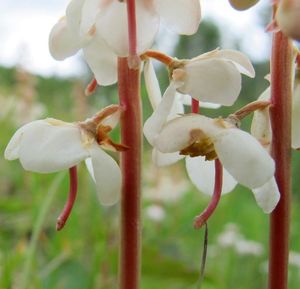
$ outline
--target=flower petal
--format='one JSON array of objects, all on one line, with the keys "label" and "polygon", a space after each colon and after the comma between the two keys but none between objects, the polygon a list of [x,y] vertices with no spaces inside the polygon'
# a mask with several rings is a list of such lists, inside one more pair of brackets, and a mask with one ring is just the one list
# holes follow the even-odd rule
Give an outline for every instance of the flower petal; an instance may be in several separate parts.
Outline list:
[{"label": "flower petal", "polygon": [[49,40],[49,49],[52,56],[54,58],[57,60],[62,60],[75,54],[80,48],[80,42],[79,35],[74,31],[70,27],[65,17],[55,24],[50,33]]},{"label": "flower petal", "polygon": [[234,178],[240,183],[252,189],[257,188],[263,185],[274,175],[275,167],[274,162],[268,153],[254,137],[247,133],[241,130],[232,128],[224,130],[215,136],[214,146],[218,156],[223,165]]},{"label": "flower petal", "polygon": [[157,12],[161,17],[163,22],[171,29],[177,33],[182,34],[190,35],[195,33],[198,29],[199,24],[201,19],[201,13],[200,4],[199,0],[163,0],[165,1],[158,0],[154,0],[154,4]]},{"label": "flower petal", "polygon": [[280,193],[276,182],[274,177],[272,177],[268,182],[261,187],[252,190],[253,192],[258,205],[262,208],[265,213],[271,213],[276,206],[279,201],[280,197]]},{"label": "flower petal", "polygon": [[104,41],[100,38],[94,38],[84,49],[83,47],[84,56],[89,66],[94,74],[96,79],[99,84],[104,86],[114,84],[117,80],[117,57],[111,50]]},{"label": "flower petal", "polygon": [[[186,167],[188,175],[194,185],[202,192],[208,195],[212,195],[214,191],[215,179],[215,166],[213,161],[206,161],[204,157],[196,157],[192,158],[188,156],[186,158]],[[229,174],[225,168],[223,168],[223,176],[222,195],[232,191],[235,187],[237,185],[237,181]]]},{"label": "flower petal", "polygon": [[120,197],[121,185],[122,181],[120,168],[114,159],[109,155],[102,150],[99,146],[95,144],[90,149],[90,151],[94,176],[96,183],[97,194],[99,199],[100,203],[104,205],[113,205],[118,201]]},{"label": "flower petal", "polygon": [[84,0],[84,2],[82,6],[81,15],[80,30],[80,34],[83,38],[84,37],[90,34],[92,30],[92,26],[96,24],[97,14],[100,10],[102,1],[96,0]]},{"label": "flower petal", "polygon": [[144,76],[146,88],[151,105],[153,109],[156,109],[161,101],[162,97],[160,88],[159,84],[154,68],[150,59],[149,59],[145,61],[144,70]]},{"label": "flower petal", "polygon": [[[128,56],[128,33],[127,10],[125,1],[111,1],[102,7],[98,15],[96,24],[97,30],[118,56]],[[159,27],[159,18],[154,9],[152,2],[147,0],[136,1],[137,41],[137,53],[140,54],[147,49],[151,47]]]},{"label": "flower petal", "polygon": [[84,3],[87,0],[72,0],[69,4],[66,10],[66,17],[68,24],[74,31],[79,31],[80,24],[82,20],[81,18],[82,10]]},{"label": "flower petal", "polygon": [[[252,121],[251,126],[251,133],[268,151],[269,149],[272,137],[271,124],[270,122],[269,107],[266,108],[261,110],[257,110],[254,112]],[[270,100],[270,87],[268,87],[261,95],[258,99],[259,100]]]},{"label": "flower petal", "polygon": [[[228,106],[232,105],[239,95],[241,88],[241,77],[240,73],[232,63],[221,59],[200,59],[197,61],[188,62],[185,66],[185,74],[184,85],[177,89],[179,92],[190,95],[194,98],[203,101],[217,103]],[[173,73],[177,70],[175,69]]]},{"label": "flower petal", "polygon": [[189,114],[175,119],[168,122],[163,128],[160,133],[155,140],[155,147],[160,151],[164,153],[169,153],[179,151],[191,144],[191,133],[196,130],[200,131],[209,137],[211,137],[221,131],[225,129],[219,126],[213,119],[206,117],[202,115],[194,114]]},{"label": "flower petal", "polygon": [[20,147],[24,133],[26,133],[27,130],[34,130],[36,126],[40,125],[40,123],[43,123],[43,120],[38,120],[29,123],[23,126],[16,131],[9,142],[5,150],[4,155],[5,159],[10,160],[14,160],[19,158]]},{"label": "flower petal", "polygon": [[152,160],[155,165],[160,167],[165,166],[167,166],[173,164],[182,159],[186,156],[182,155],[181,156],[178,152],[170,153],[162,153],[156,149],[154,148],[152,151]]},{"label": "flower petal", "polygon": [[225,59],[231,61],[237,68],[239,72],[248,76],[252,78],[255,77],[255,71],[253,66],[248,57],[244,54],[240,52],[235,50],[226,49],[224,50],[218,50],[214,57],[217,57]]},{"label": "flower petal", "polygon": [[299,149],[300,147],[300,84],[298,83],[297,83],[294,90],[293,96],[292,115],[292,148],[297,149]]},{"label": "flower petal", "polygon": [[166,122],[169,115],[172,109],[175,98],[177,85],[175,82],[171,82],[169,86],[166,90],[162,99],[162,100],[157,108],[153,113],[147,120],[144,125],[144,129],[143,129],[145,137],[146,137],[149,143],[153,145],[155,137],[159,134],[163,126]]},{"label": "flower petal", "polygon": [[19,146],[19,158],[24,169],[35,172],[48,173],[66,169],[76,165],[89,156],[89,152],[83,148],[81,138],[80,130],[76,125],[67,123],[52,119],[48,119],[46,120],[38,121],[34,122],[23,131]]}]

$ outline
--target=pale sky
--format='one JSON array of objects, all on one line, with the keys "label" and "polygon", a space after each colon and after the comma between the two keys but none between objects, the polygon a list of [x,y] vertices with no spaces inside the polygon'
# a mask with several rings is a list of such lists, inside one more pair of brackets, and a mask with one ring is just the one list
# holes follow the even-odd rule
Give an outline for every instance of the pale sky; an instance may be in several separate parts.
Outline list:
[{"label": "pale sky", "polygon": [[[83,69],[79,54],[63,61],[57,61],[52,58],[48,50],[48,36],[52,27],[64,13],[69,0],[20,0],[6,1],[2,0],[0,12],[0,65],[11,66],[18,64],[22,65],[32,72],[47,76],[51,75],[66,76],[77,76],[83,74]],[[261,10],[267,6],[272,1],[266,0],[262,0],[252,9],[242,12],[236,11],[232,9],[227,0],[201,0],[203,19],[211,19],[219,25],[221,29],[222,39],[222,48],[232,48],[233,41],[238,41],[242,50],[246,53],[254,60],[263,60],[268,58],[269,52],[270,42],[269,38],[260,24],[261,20],[260,18]],[[166,45],[172,42],[172,32],[167,37],[164,30],[164,37],[163,42],[159,47],[164,50],[170,50],[172,47]]]}]

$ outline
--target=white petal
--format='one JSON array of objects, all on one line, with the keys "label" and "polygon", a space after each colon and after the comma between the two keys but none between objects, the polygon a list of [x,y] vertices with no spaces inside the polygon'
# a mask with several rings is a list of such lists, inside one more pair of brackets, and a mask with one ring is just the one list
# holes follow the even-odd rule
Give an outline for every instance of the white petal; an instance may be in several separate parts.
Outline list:
[{"label": "white petal", "polygon": [[[97,17],[97,21],[96,24],[97,30],[118,56],[128,56],[128,27],[126,2],[116,1],[111,1],[101,8],[101,10]],[[147,0],[136,1],[137,41],[137,53],[139,54],[151,47],[159,26],[159,18],[154,9],[152,2]]]},{"label": "white petal", "polygon": [[92,163],[92,159],[90,157],[86,159],[85,158],[85,163],[88,171],[91,177],[96,184],[95,175],[94,177],[94,172]]},{"label": "white petal", "polygon": [[274,174],[275,166],[273,160],[267,152],[256,139],[249,134],[241,130],[232,128],[234,129],[227,129],[215,136],[214,146],[218,156],[223,165],[234,178],[240,183],[252,189],[259,187],[266,183]]},{"label": "white petal", "polygon": [[85,0],[72,0],[69,4],[66,10],[66,16],[68,24],[71,26],[74,31],[78,31],[79,33],[79,26],[80,28],[82,10]]},{"label": "white petal", "polygon": [[147,120],[144,125],[144,129],[143,129],[145,137],[146,137],[149,143],[153,145],[155,137],[159,134],[163,126],[166,122],[169,115],[173,106],[174,101],[176,92],[176,83],[172,82],[171,82],[164,95],[161,102],[157,108],[153,113]]},{"label": "white petal", "polygon": [[38,120],[29,123],[23,126],[16,131],[9,142],[5,150],[4,155],[5,159],[10,160],[14,160],[19,158],[20,144],[21,146],[23,136],[26,131],[29,130],[34,130],[36,126],[39,126],[41,122],[43,124],[44,121],[42,120]]},{"label": "white petal", "polygon": [[96,182],[97,195],[102,205],[112,205],[116,203],[120,198],[121,184],[122,183],[121,176],[121,172],[119,167],[115,160],[101,149],[98,145],[93,145],[90,150],[94,175]]},{"label": "white petal", "polygon": [[265,213],[271,213],[276,206],[279,201],[280,197],[280,192],[279,192],[277,184],[274,177],[272,177],[268,182],[261,187],[252,190],[253,192],[258,205],[262,208]]},{"label": "white petal", "polygon": [[253,66],[248,57],[244,54],[238,51],[234,50],[228,50],[230,49],[226,50],[218,50],[218,51],[215,56],[216,57],[222,58],[231,61],[237,68],[239,72],[248,76],[252,78],[255,77],[255,71]]},{"label": "white petal", "polygon": [[201,13],[200,4],[199,0],[154,0],[154,4],[158,13],[159,13],[163,21],[169,27],[177,33],[182,34],[186,34],[188,35],[193,34],[197,31],[200,21],[201,17]]},{"label": "white petal", "polygon": [[144,70],[144,75],[146,88],[151,105],[153,109],[156,109],[160,102],[162,98],[161,92],[159,84],[154,68],[150,59],[149,59],[145,61]]},{"label": "white petal", "polygon": [[300,84],[297,83],[295,87],[293,96],[292,115],[292,148],[297,149],[299,149],[300,147]]},{"label": "white petal", "polygon": [[[215,179],[215,166],[214,161],[205,161],[205,157],[196,157],[192,158],[188,156],[186,159],[186,167],[188,175],[194,185],[202,192],[209,195],[212,195],[214,191]],[[236,180],[229,174],[225,168],[223,168],[223,177],[222,194],[225,194],[233,190],[237,184]]]},{"label": "white petal", "polygon": [[192,97],[201,101],[211,102],[229,106],[233,104],[239,95],[241,88],[241,77],[240,73],[232,63],[221,59],[200,59],[197,61],[188,62],[185,66],[185,70],[186,74],[183,86],[178,89],[181,93],[192,95]]},{"label": "white petal", "polygon": [[200,131],[209,137],[213,136],[221,130],[225,129],[221,127],[212,119],[202,115],[194,114],[190,114],[175,119],[168,122],[163,128],[160,133],[157,137],[155,141],[155,147],[160,151],[165,153],[169,153],[179,151],[191,144],[191,132],[196,130]]},{"label": "white petal", "polygon": [[[272,137],[271,124],[270,122],[269,107],[265,108],[267,109],[257,110],[254,112],[252,121],[251,126],[251,133],[267,150],[269,149]],[[270,100],[270,87],[268,87],[261,95],[258,99],[259,100]]]},{"label": "white petal", "polygon": [[53,120],[47,120],[35,122],[28,128],[24,132],[21,139],[19,147],[19,158],[22,165],[26,170],[43,173],[48,173],[57,171],[67,169],[77,164],[89,156],[89,152],[82,146],[81,135],[77,125],[62,123],[53,125],[49,123],[57,123],[60,121],[51,119]]},{"label": "white petal", "polygon": [[88,35],[92,28],[92,26],[96,24],[96,18],[97,14],[100,10],[101,5],[101,1],[97,0],[85,0],[82,6],[81,16],[80,31],[80,35],[83,37],[87,35]]},{"label": "white petal", "polygon": [[178,152],[170,153],[162,153],[156,149],[154,148],[152,151],[152,159],[154,164],[159,167],[166,166],[173,164],[182,159],[186,156],[182,155],[181,156]]},{"label": "white petal", "polygon": [[117,80],[117,57],[106,44],[104,41],[98,38],[90,42],[83,50],[85,58],[89,66],[94,74],[96,79],[99,84],[104,86],[114,84]]},{"label": "white petal", "polygon": [[62,18],[57,24],[55,24],[50,33],[49,40],[49,49],[52,56],[57,60],[62,60],[66,58],[75,54],[80,48],[80,41],[78,33],[77,33],[71,29],[66,20],[66,18]]}]

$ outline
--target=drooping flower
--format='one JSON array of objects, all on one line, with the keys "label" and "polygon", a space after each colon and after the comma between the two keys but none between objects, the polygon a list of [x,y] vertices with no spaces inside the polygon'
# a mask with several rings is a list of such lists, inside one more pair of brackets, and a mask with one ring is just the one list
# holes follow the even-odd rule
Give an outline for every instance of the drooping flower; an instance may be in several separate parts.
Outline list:
[{"label": "drooping flower", "polygon": [[170,68],[171,81],[177,82],[177,91],[183,94],[188,94],[193,98],[201,101],[219,104],[229,106],[233,104],[239,95],[241,88],[241,74],[244,74],[250,77],[255,77],[255,72],[253,66],[247,57],[240,52],[232,50],[221,50],[217,49],[201,55],[190,60],[174,60]]},{"label": "drooping flower", "polygon": [[84,160],[88,160],[88,167],[96,183],[97,194],[101,203],[105,205],[112,205],[118,200],[121,186],[121,174],[119,166],[114,159],[101,149],[120,150],[124,149],[123,145],[116,144],[109,138],[108,133],[117,125],[121,112],[119,105],[112,105],[102,110],[92,118],[81,122],[69,123],[50,118],[34,121],[23,126],[16,131],[6,148],[5,153],[5,158],[9,160],[19,159],[24,169],[29,171],[41,173],[50,173],[67,169],[77,165]]},{"label": "drooping flower", "polygon": [[[78,50],[82,48],[86,60],[97,80],[102,85],[106,85],[113,84],[117,79],[117,56],[128,56],[128,41],[127,10],[126,1],[108,0],[72,0],[68,6],[66,12],[66,16],[61,19],[53,28],[50,34],[49,43],[50,51],[53,57],[58,60],[62,60],[75,54]],[[160,20],[176,32],[182,34],[192,34],[197,31],[201,16],[199,0],[190,0],[186,1],[178,0],[163,0],[141,0],[136,2],[137,40],[137,53],[140,54],[151,47],[160,24]]]},{"label": "drooping flower", "polygon": [[275,182],[273,178],[275,166],[273,160],[256,139],[249,134],[237,128],[232,122],[222,119],[212,119],[201,115],[191,114],[176,118],[164,124],[159,133],[152,129],[153,133],[149,130],[150,126],[146,127],[146,131],[145,135],[149,137],[159,153],[176,154],[179,158],[187,155],[186,164],[188,174],[195,185],[205,193],[212,194],[213,190],[213,166],[207,161],[219,158],[227,172],[224,175],[224,184],[223,193],[231,191],[237,182],[253,190],[256,200],[265,212],[269,212],[273,210],[279,199],[279,191],[266,189],[266,187],[273,186]]}]

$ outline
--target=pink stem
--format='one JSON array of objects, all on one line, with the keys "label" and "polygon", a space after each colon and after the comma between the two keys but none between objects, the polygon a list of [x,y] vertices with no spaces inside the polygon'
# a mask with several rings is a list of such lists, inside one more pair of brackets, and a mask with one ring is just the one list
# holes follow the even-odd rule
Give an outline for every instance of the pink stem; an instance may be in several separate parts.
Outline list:
[{"label": "pink stem", "polygon": [[135,0],[127,0],[127,8],[128,24],[128,28],[129,48],[129,55],[133,56],[137,54],[137,36],[136,17],[136,9]]},{"label": "pink stem", "polygon": [[119,275],[120,289],[138,289],[140,280],[140,244],[141,234],[140,205],[141,183],[141,164],[142,142],[142,119],[140,89],[140,71],[136,69],[129,69],[127,58],[118,58],[118,79],[120,103],[124,110],[121,119],[121,143],[129,148],[127,151],[121,153],[121,168],[123,180],[122,185],[121,212],[120,252],[120,269]]},{"label": "pink stem", "polygon": [[197,100],[193,98],[192,99],[191,112],[194,113],[199,113],[199,100]]},{"label": "pink stem", "polygon": [[69,181],[70,185],[69,194],[67,202],[64,207],[62,212],[57,219],[56,228],[57,231],[60,231],[65,225],[69,217],[73,207],[77,194],[78,183],[77,172],[77,168],[76,166],[69,168]]},{"label": "pink stem", "polygon": [[221,162],[217,158],[215,161],[215,182],[213,195],[211,200],[207,207],[200,215],[196,216],[194,223],[194,228],[198,229],[199,228],[206,223],[215,210],[219,202],[221,195],[222,190],[223,174],[223,170]]},{"label": "pink stem", "polygon": [[275,176],[281,196],[279,203],[271,215],[270,224],[270,249],[269,272],[269,289],[287,289],[288,275],[289,236],[290,212],[291,185],[290,181],[291,177],[291,101],[292,88],[291,84],[292,62],[292,43],[283,33],[279,32],[273,35],[273,43],[271,63],[271,101],[272,105],[270,111],[273,138],[272,145],[272,155],[275,161],[276,167]]}]

